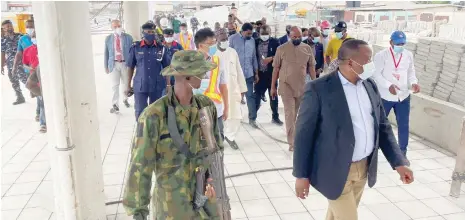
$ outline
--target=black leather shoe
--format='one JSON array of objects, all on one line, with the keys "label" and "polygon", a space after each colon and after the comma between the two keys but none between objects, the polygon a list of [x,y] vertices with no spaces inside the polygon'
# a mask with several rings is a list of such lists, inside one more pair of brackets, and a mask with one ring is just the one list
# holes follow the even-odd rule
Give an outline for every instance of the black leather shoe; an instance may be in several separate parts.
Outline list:
[{"label": "black leather shoe", "polygon": [[274,118],[276,119],[272,119],[272,123],[277,124],[275,125],[282,126],[283,124],[283,122],[278,118]]},{"label": "black leather shoe", "polygon": [[249,120],[249,125],[254,128],[257,129],[259,128],[255,120]]},{"label": "black leather shoe", "polygon": [[226,136],[225,139],[228,143],[232,149],[236,150],[240,149],[239,148],[236,142],[234,141],[229,140]]}]

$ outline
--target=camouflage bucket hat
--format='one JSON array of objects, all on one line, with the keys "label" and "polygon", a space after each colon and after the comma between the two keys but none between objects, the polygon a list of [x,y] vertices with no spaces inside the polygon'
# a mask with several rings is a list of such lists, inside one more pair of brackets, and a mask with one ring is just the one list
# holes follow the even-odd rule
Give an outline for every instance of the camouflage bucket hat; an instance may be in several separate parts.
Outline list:
[{"label": "camouflage bucket hat", "polygon": [[163,69],[161,73],[164,76],[195,76],[202,75],[218,66],[214,63],[205,59],[204,55],[201,52],[192,50],[183,50],[175,53],[171,61],[171,65]]}]

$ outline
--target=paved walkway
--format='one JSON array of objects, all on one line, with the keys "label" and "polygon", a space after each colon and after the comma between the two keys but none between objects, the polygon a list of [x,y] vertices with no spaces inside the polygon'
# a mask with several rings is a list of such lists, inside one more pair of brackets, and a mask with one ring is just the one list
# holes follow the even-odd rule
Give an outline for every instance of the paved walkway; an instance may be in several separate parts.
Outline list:
[{"label": "paved walkway", "polygon": [[[2,149],[2,186],[2,220],[40,220],[55,219],[53,213],[54,207],[52,182],[48,157],[48,149],[46,135],[38,133],[38,123],[34,122],[35,100],[28,99],[26,105],[12,106],[14,96],[8,79],[5,75],[1,78],[2,106],[2,127],[1,131]],[[465,220],[465,189],[460,199],[454,199],[448,196],[451,174],[455,162],[454,158],[431,148],[417,137],[411,137],[409,155],[416,180],[412,185],[402,185],[397,175],[390,167],[383,156],[380,157],[378,181],[374,188],[365,190],[359,209],[359,220]],[[296,199],[293,191],[295,179],[291,176],[291,171],[280,171],[252,175],[227,179],[228,193],[231,200],[233,220],[324,220],[328,201],[315,190],[311,190],[311,195],[305,200]],[[100,126],[102,154],[106,201],[116,201],[121,196],[133,127],[133,110],[124,108],[120,115],[109,114],[110,86],[101,66],[102,54],[95,53],[95,65]],[[226,175],[262,169],[292,166],[292,154],[287,151],[288,146],[275,141],[247,125],[243,125],[239,133],[237,141],[241,149],[237,151],[231,150],[227,145],[225,152]],[[278,139],[285,140],[284,128],[271,124],[270,119],[269,103],[265,103],[259,113],[258,122],[271,134]],[[133,219],[124,214],[123,206],[117,204],[106,207],[107,220]],[[94,43],[102,43],[102,37],[94,37]],[[101,48],[96,45],[93,50],[98,52]],[[243,107],[244,118],[246,118],[246,106]]]}]

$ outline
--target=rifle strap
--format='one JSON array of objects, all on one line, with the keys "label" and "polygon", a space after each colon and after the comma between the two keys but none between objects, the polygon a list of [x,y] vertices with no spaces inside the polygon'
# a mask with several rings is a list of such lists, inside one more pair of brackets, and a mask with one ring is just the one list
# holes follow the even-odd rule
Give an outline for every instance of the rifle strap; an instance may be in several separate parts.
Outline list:
[{"label": "rifle strap", "polygon": [[169,105],[168,108],[168,120],[167,118],[168,125],[168,129],[171,137],[174,143],[178,148],[187,158],[192,157],[192,153],[190,152],[189,147],[184,141],[179,132],[179,130],[176,121],[176,115],[173,106]]}]

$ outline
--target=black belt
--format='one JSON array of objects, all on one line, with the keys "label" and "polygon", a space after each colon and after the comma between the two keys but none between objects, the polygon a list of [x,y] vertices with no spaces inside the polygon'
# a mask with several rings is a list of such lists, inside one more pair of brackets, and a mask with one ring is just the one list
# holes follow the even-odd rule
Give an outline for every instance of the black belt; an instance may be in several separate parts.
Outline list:
[{"label": "black belt", "polygon": [[122,61],[115,60],[115,62],[125,62],[125,60],[120,60]]}]

